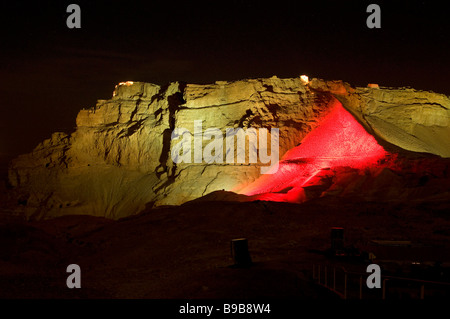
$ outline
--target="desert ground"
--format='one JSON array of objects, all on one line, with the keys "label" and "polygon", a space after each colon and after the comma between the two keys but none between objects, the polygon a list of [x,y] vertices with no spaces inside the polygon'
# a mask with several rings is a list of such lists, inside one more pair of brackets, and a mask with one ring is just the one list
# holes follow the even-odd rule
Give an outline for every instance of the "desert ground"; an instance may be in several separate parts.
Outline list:
[{"label": "desert ground", "polygon": [[[40,221],[28,221],[2,213],[0,228],[0,282],[0,298],[15,299],[53,298],[60,299],[74,298],[167,299],[250,299],[254,298],[335,300],[337,295],[314,283],[312,267],[316,265],[343,266],[350,270],[363,271],[370,262],[364,254],[353,258],[337,258],[330,255],[330,228],[343,226],[345,247],[362,252],[371,240],[409,241],[430,248],[424,250],[437,253],[427,259],[441,262],[439,281],[445,281],[447,257],[450,245],[450,201],[412,202],[382,202],[364,201],[357,197],[335,197],[317,198],[302,204],[281,203],[260,201],[246,202],[218,200],[217,193],[182,205],[153,208],[134,216],[114,221],[90,216],[68,216]],[[247,237],[252,263],[250,267],[235,267],[230,250],[230,240]],[[78,264],[81,269],[81,289],[68,289],[66,285],[68,264]],[[393,267],[387,265],[381,267],[391,274],[409,277],[413,275],[407,265]],[[403,298],[397,294],[393,298]]]}]

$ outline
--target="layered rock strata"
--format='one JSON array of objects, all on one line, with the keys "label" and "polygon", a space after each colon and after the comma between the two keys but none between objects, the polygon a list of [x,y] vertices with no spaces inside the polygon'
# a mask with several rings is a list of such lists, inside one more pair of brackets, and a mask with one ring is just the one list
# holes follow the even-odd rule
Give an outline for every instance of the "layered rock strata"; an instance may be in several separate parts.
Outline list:
[{"label": "layered rock strata", "polygon": [[[174,163],[171,155],[177,143],[171,138],[174,130],[182,128],[194,133],[194,120],[202,124],[202,133],[211,128],[219,129],[225,135],[227,129],[279,128],[279,154],[280,158],[289,150],[299,145],[307,134],[317,127],[338,100],[368,131],[381,141],[405,150],[430,153],[444,157],[450,157],[449,97],[443,95],[404,88],[354,88],[341,81],[307,80],[300,78],[281,79],[273,77],[264,79],[252,79],[230,82],[219,81],[213,84],[201,85],[176,82],[163,86],[140,82],[125,82],[117,85],[111,99],[98,101],[96,107],[80,111],[76,119],[77,127],[73,133],[55,133],[36,147],[31,153],[19,156],[10,164],[9,177],[12,196],[17,203],[16,211],[31,218],[44,218],[72,214],[86,214],[116,219],[138,213],[147,206],[177,205],[218,190],[240,190],[260,177],[262,162],[249,163],[247,143],[245,163],[190,162]],[[211,141],[203,139],[202,149]]]}]

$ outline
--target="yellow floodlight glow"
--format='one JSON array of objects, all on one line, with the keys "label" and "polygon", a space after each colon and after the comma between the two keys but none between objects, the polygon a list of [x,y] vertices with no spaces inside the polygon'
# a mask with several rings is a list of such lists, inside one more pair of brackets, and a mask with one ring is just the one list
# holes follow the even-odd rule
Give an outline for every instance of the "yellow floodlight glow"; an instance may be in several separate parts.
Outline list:
[{"label": "yellow floodlight glow", "polygon": [[115,90],[113,92],[113,97],[116,96],[116,91],[119,85],[120,86],[124,86],[122,85],[129,86],[130,86],[134,84],[134,82],[132,81],[125,81],[127,82],[122,82],[118,83],[115,87]]},{"label": "yellow floodlight glow", "polygon": [[301,75],[300,77],[301,81],[305,84],[308,84],[309,82],[309,77],[306,75]]},{"label": "yellow floodlight glow", "polygon": [[134,84],[134,82],[132,81],[127,81],[125,82],[121,82],[118,84],[119,86],[123,85],[130,86]]}]

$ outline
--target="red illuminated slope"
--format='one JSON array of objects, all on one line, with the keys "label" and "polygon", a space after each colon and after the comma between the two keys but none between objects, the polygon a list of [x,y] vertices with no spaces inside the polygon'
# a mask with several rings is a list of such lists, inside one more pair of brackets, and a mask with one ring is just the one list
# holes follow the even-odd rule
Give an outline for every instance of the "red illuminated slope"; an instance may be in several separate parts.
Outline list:
[{"label": "red illuminated slope", "polygon": [[363,168],[375,163],[386,155],[385,151],[377,142],[374,137],[367,132],[337,100],[331,112],[323,120],[321,124],[304,138],[301,144],[287,152],[280,161],[277,173],[263,175],[253,183],[242,189],[239,193],[247,195],[258,195],[257,199],[279,201],[300,202],[306,200],[303,187],[313,185],[318,182],[315,177],[320,171],[322,175],[325,169],[340,166],[347,166],[355,168]]}]

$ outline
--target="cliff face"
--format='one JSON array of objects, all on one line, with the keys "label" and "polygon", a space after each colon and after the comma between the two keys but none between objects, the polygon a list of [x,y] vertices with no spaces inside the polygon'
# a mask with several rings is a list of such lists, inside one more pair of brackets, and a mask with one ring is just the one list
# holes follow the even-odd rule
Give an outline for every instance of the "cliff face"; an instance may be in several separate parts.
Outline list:
[{"label": "cliff face", "polygon": [[450,157],[450,98],[444,95],[431,92],[418,91],[410,88],[380,88],[376,86],[371,88],[348,88],[345,93],[335,94],[336,98],[364,125],[366,129],[380,139],[388,142],[405,150],[435,154],[444,157]]},{"label": "cliff face", "polygon": [[[260,174],[261,163],[248,164],[248,151],[245,163],[184,163],[174,164],[170,155],[174,144],[171,140],[171,134],[175,128],[184,128],[193,133],[193,121],[202,121],[203,132],[209,128],[219,128],[224,134],[227,128],[264,128],[279,127],[280,156],[300,142],[304,136],[316,126],[321,116],[325,114],[332,96],[328,94],[317,95],[299,79],[281,79],[275,77],[268,79],[245,80],[234,82],[219,82],[209,85],[195,85],[180,83],[172,83],[163,87],[147,83],[122,83],[117,86],[111,100],[100,100],[94,108],[80,111],[76,119],[77,127],[73,134],[56,133],[36,147],[32,153],[20,156],[10,164],[9,180],[15,191],[22,213],[37,218],[70,214],[87,214],[117,218],[136,213],[150,203],[157,205],[182,203],[218,189],[228,190],[255,180]],[[209,142],[204,139],[203,147]]]},{"label": "cliff face", "polygon": [[[326,81],[315,79],[309,82],[301,78],[281,79],[274,77],[265,79],[256,79],[200,85],[175,82],[165,86],[136,82],[120,83],[110,100],[99,100],[94,108],[80,111],[76,119],[77,129],[71,134],[57,133],[37,146],[32,153],[19,156],[10,164],[9,181],[13,188],[12,193],[18,204],[17,211],[33,218],[43,218],[71,214],[86,214],[111,218],[118,218],[137,213],[149,205],[177,205],[218,190],[231,190],[239,192],[261,176],[261,168],[268,165],[262,162],[250,163],[248,143],[245,150],[245,163],[218,161],[211,163],[195,161],[195,155],[191,151],[190,161],[174,163],[172,155],[180,141],[172,140],[172,132],[183,129],[195,139],[197,132],[194,123],[201,123],[202,149],[206,149],[212,141],[203,137],[213,127],[225,136],[227,129],[268,129],[268,141],[272,139],[270,128],[279,128],[279,158],[300,144],[306,135],[316,128],[339,101],[372,134],[379,140],[403,149],[449,157],[450,153],[449,98],[443,95],[406,89],[354,88],[340,81]],[[258,143],[256,152],[265,147]],[[225,148],[223,158],[231,151]]]}]

